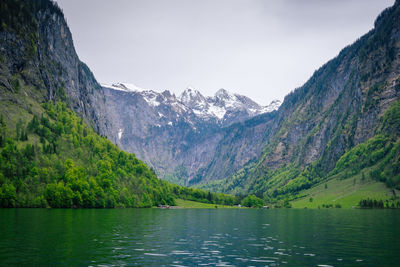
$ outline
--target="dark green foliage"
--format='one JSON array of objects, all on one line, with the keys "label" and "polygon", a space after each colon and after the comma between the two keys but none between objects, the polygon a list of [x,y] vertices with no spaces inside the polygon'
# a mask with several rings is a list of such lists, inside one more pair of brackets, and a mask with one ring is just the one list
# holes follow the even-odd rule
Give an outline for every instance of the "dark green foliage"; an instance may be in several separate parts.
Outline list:
[{"label": "dark green foliage", "polygon": [[28,139],[27,129],[25,128],[24,123],[20,120],[19,119],[16,125],[16,138],[15,138],[18,142],[18,140],[23,141],[27,141]]},{"label": "dark green foliage", "polygon": [[4,119],[2,114],[0,114],[0,147],[3,147],[5,145],[6,141],[6,131],[7,125]]},{"label": "dark green foliage", "polygon": [[393,41],[391,38],[391,31],[396,25],[396,20],[391,17],[390,14],[398,6],[394,6],[387,9],[379,15],[375,22],[375,28],[373,34],[366,42],[363,47],[359,50],[359,54],[361,61],[365,61],[369,55],[380,49],[384,48],[385,56],[385,61],[390,62],[394,60],[395,54],[393,50]]},{"label": "dark green foliage", "polygon": [[56,90],[55,95],[57,100],[60,101],[66,102],[68,99],[67,100],[67,95],[64,87],[60,87]]},{"label": "dark green foliage", "polygon": [[259,198],[254,195],[248,195],[248,196],[244,198],[241,202],[241,205],[247,207],[263,207],[264,202],[263,200]]},{"label": "dark green foliage", "polygon": [[0,207],[15,207],[16,205],[16,191],[15,187],[11,184],[2,184],[2,186],[0,188]]},{"label": "dark green foliage", "polygon": [[172,193],[178,198],[200,202],[205,203],[225,205],[231,205],[238,204],[239,200],[237,197],[230,195],[219,193],[215,193],[209,192],[195,188],[191,188],[175,185],[170,184],[170,188],[172,189]]},{"label": "dark green foliage", "polygon": [[292,208],[292,206],[289,199],[285,199],[277,201],[274,203],[274,207],[277,208]]},{"label": "dark green foliage", "polygon": [[15,78],[12,80],[12,84],[11,82],[13,90],[17,93],[19,92],[21,88],[20,81],[16,78]]},{"label": "dark green foliage", "polygon": [[378,99],[374,98],[374,97],[376,93],[380,93],[383,89],[384,88],[384,84],[380,84],[376,83],[368,89],[365,102],[364,105],[364,109],[367,110],[368,110],[376,105],[378,101]]},{"label": "dark green foliage", "polygon": [[364,200],[360,200],[359,205],[362,208],[384,208],[384,202],[382,200],[362,199]]},{"label": "dark green foliage", "polygon": [[34,19],[34,14],[41,10],[47,10],[58,15],[63,16],[62,12],[55,2],[48,0],[2,0],[0,3],[0,24],[3,30],[12,30],[19,34],[23,34],[23,27],[27,27],[32,30],[36,29],[37,26]]}]

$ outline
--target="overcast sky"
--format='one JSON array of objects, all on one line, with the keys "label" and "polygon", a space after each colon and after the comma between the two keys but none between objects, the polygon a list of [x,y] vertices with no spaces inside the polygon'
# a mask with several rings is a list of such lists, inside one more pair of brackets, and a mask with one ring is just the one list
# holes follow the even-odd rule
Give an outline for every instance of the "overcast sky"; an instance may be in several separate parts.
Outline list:
[{"label": "overcast sky", "polygon": [[81,60],[90,67],[98,81],[102,83],[125,82],[133,83],[140,87],[160,91],[168,89],[178,95],[188,86],[194,87],[205,95],[212,95],[220,88],[248,96],[260,104],[267,104],[274,99],[282,99],[289,92],[305,83],[314,71],[330,59],[336,56],[343,47],[352,43],[359,37],[372,29],[374,20],[383,9],[393,4],[395,0],[112,0],[56,0],[64,13],[71,30],[77,52]]}]

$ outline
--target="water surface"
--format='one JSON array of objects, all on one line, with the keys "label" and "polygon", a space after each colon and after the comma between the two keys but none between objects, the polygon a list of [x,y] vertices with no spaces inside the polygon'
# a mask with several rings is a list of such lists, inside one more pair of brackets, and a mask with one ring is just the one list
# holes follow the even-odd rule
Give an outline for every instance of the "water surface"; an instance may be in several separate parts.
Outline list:
[{"label": "water surface", "polygon": [[400,262],[400,210],[293,210],[289,209],[275,210],[229,209],[190,209],[172,210],[150,209],[91,209],[87,210],[55,209],[0,209],[0,265],[50,266],[55,265],[74,266],[218,266],[397,266]]}]

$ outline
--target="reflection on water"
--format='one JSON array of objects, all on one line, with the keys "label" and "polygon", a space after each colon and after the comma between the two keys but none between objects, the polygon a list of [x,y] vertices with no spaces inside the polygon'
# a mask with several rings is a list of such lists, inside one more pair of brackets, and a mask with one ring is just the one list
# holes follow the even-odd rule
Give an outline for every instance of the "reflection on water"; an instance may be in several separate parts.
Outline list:
[{"label": "reflection on water", "polygon": [[174,210],[140,209],[86,210],[7,209],[0,209],[0,265],[54,265],[77,266],[127,266],[143,265],[164,266],[309,266],[396,266],[400,259],[400,232],[399,228],[400,212],[396,210],[241,210]]}]

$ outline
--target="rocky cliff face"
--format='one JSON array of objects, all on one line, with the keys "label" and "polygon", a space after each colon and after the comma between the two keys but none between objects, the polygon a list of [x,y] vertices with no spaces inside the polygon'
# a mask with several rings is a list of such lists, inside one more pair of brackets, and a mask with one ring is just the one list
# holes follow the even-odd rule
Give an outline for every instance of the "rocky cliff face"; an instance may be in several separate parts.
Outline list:
[{"label": "rocky cliff face", "polygon": [[220,184],[214,185],[213,190],[224,190],[228,192],[238,192],[238,186],[242,191],[257,193],[261,196],[268,197],[276,194],[277,189],[285,187],[292,180],[302,181],[303,184],[311,185],[317,177],[323,177],[334,168],[337,161],[344,153],[356,145],[364,142],[375,135],[381,124],[381,118],[390,105],[400,99],[400,4],[397,0],[394,6],[384,11],[375,22],[375,28],[351,45],[342,50],[338,56],[321,67],[303,86],[286,96],[275,117],[271,120],[266,120],[257,126],[268,128],[264,135],[265,141],[262,156],[252,164],[246,166],[234,175]]},{"label": "rocky cliff face", "polygon": [[400,45],[400,12],[399,1],[395,6],[387,10],[377,19],[374,29],[350,46],[342,50],[338,56],[319,69],[305,85],[286,97],[277,119],[280,127],[271,142],[274,143],[270,155],[263,160],[263,166],[275,168],[285,163],[295,162],[303,166],[307,165],[320,159],[322,169],[327,170],[333,168],[336,161],[350,147],[366,141],[376,133],[380,118],[393,102],[399,99],[400,67],[399,49]]},{"label": "rocky cliff face", "polygon": [[[218,151],[219,143],[230,130],[227,127],[233,124],[242,122],[257,115],[275,110],[279,105],[280,101],[275,101],[269,106],[264,107],[259,105],[245,96],[231,94],[226,89],[221,89],[212,97],[205,97],[198,91],[193,88],[188,88],[178,97],[168,91],[160,92],[141,89],[131,84],[118,83],[111,85],[102,85],[106,98],[106,103],[109,119],[113,124],[113,130],[110,138],[123,149],[135,153],[151,165],[161,177],[177,183],[186,184],[191,184],[210,179],[207,170],[214,161],[214,157]],[[254,158],[260,153],[262,149],[258,148],[253,151],[249,149],[242,151],[243,156],[238,156],[241,160],[223,171],[219,170],[218,175],[211,167],[210,172],[216,178],[221,178],[242,166],[246,162]]]},{"label": "rocky cliff face", "polygon": [[[101,134],[107,135],[110,128],[106,115],[104,100],[104,95],[100,86],[87,66],[80,61],[75,51],[70,31],[61,11],[53,1],[25,1],[22,5],[9,1],[1,6],[1,14],[0,49],[1,53],[0,78],[0,89],[5,101],[11,100],[12,94],[16,89],[13,83],[33,86],[32,90],[25,93],[34,98],[40,102],[61,100],[68,101],[71,108],[80,114]],[[19,99],[13,99],[15,103]],[[27,103],[19,103],[23,106]],[[16,8],[6,8],[12,6]]]}]

